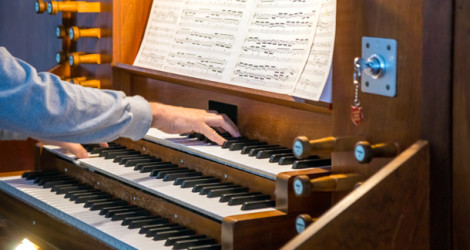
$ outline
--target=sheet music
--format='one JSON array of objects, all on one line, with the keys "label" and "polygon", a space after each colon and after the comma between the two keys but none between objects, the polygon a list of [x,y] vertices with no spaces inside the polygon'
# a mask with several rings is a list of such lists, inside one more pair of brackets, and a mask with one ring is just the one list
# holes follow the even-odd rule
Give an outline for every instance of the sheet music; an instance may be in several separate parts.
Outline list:
[{"label": "sheet music", "polygon": [[[325,87],[325,85],[330,84],[329,89],[331,89],[331,68],[333,53],[335,32],[336,6],[336,0],[322,0],[322,4],[321,11],[312,46],[309,57],[301,76],[292,94],[296,96],[308,99],[319,100]],[[331,101],[331,96],[330,99],[321,99],[327,101]]]},{"label": "sheet music", "polygon": [[[311,73],[306,65],[312,50],[312,44],[317,40],[317,47],[328,42],[316,37],[315,33],[325,29],[325,23],[320,29],[317,25],[321,13],[325,14],[321,8],[325,3],[333,0],[154,0],[147,27],[139,52],[133,65],[246,87],[286,94],[298,95],[308,99],[319,98],[321,93],[310,95],[310,84],[297,84],[302,77],[310,77]],[[316,66],[315,72],[320,72],[323,68]],[[311,59],[318,64],[318,56]],[[315,53],[327,53],[322,51]]]}]

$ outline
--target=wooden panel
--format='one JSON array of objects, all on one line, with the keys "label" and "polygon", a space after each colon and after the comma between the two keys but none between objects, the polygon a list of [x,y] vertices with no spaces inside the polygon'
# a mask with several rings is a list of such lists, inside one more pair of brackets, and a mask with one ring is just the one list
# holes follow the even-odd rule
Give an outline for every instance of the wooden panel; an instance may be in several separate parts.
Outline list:
[{"label": "wooden panel", "polygon": [[452,158],[453,162],[453,221],[454,225],[453,229],[454,249],[470,249],[470,219],[467,212],[470,211],[470,185],[468,180],[470,179],[470,169],[468,165],[470,161],[470,154],[467,153],[470,146],[470,135],[469,131],[470,123],[470,85],[467,83],[470,78],[470,72],[469,68],[470,62],[470,31],[470,2],[463,0],[456,0],[455,5],[454,69],[453,110],[453,154]]},{"label": "wooden panel", "polygon": [[113,11],[114,15],[113,20],[113,39],[114,43],[113,54],[113,64],[122,63],[131,65],[133,62],[138,50],[145,31],[146,23],[152,4],[152,0],[141,0],[137,1],[133,0],[120,0],[118,1],[114,1],[113,6]]},{"label": "wooden panel", "polygon": [[395,249],[426,249],[430,247],[428,229],[430,220],[429,213],[429,144],[424,141],[418,141],[373,176],[366,181],[312,224],[302,233],[297,236],[282,248],[285,249]]},{"label": "wooden panel", "polygon": [[294,178],[299,175],[306,175],[311,179],[329,175],[331,174],[331,172],[320,168],[308,169],[300,171],[296,171],[279,173],[276,178],[276,209],[288,213],[308,213],[313,216],[317,217],[331,207],[331,192],[319,192],[313,193],[306,197],[300,198],[296,196],[293,187]]},{"label": "wooden panel", "polygon": [[222,249],[237,249],[241,250],[248,249],[277,249],[284,244],[295,235],[295,216],[282,213],[278,211],[273,211],[269,212],[264,212],[234,216],[225,217],[222,223]]},{"label": "wooden panel", "polygon": [[[354,134],[364,136],[372,143],[386,142],[399,144],[401,148],[406,148],[413,142],[421,138],[429,141],[431,145],[431,217],[440,219],[431,221],[431,229],[432,249],[450,249],[451,235],[451,202],[449,193],[451,192],[450,137],[450,117],[451,97],[450,93],[452,1],[422,0],[418,1],[354,0],[356,1],[338,0],[337,28],[334,57],[333,114],[334,126],[332,135],[337,136]],[[353,69],[353,58],[361,55],[361,36],[389,38],[397,39],[398,53],[397,95],[394,99],[360,92],[359,97],[364,113],[364,120],[360,126],[354,126],[350,120],[350,109],[353,99],[353,87],[352,83]],[[378,170],[384,162],[380,161],[359,165],[353,158],[352,153],[334,156],[332,172],[358,172],[371,174]]]}]

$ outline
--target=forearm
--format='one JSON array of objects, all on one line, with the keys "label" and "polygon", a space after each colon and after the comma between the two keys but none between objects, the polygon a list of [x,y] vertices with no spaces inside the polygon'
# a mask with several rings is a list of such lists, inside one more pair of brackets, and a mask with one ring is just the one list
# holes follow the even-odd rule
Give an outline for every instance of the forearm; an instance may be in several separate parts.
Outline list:
[{"label": "forearm", "polygon": [[58,77],[48,73],[37,73],[33,67],[11,56],[4,48],[0,48],[0,108],[0,128],[34,138],[42,138],[57,141],[66,141],[83,143],[109,141],[121,136],[136,140],[144,136],[150,126],[152,119],[152,114],[148,102],[140,97],[126,97],[123,92],[111,91],[102,91],[97,89],[87,88],[61,81]]}]

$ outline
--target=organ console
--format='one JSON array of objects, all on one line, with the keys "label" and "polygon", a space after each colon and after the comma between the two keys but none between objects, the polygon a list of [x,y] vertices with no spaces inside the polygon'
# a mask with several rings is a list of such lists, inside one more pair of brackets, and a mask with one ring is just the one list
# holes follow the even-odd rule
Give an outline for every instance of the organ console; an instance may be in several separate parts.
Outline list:
[{"label": "organ console", "polygon": [[[53,71],[72,82],[85,86],[116,89],[131,95],[140,95],[149,100],[173,105],[207,109],[213,101],[235,107],[234,117],[243,136],[237,139],[226,135],[227,142],[221,146],[215,145],[199,134],[167,134],[152,128],[141,141],[118,138],[106,149],[85,145],[90,154],[88,159],[76,159],[62,149],[52,146],[36,146],[35,151],[35,166],[26,173],[3,173],[0,177],[0,216],[6,219],[9,231],[22,235],[27,234],[38,246],[59,248],[178,249],[363,249],[367,248],[446,249],[451,243],[451,202],[444,190],[450,189],[448,169],[451,149],[441,147],[443,139],[434,133],[438,127],[448,137],[451,129],[445,126],[447,110],[435,103],[449,107],[448,95],[440,95],[443,79],[432,72],[437,72],[435,60],[423,60],[439,54],[446,55],[447,37],[427,39],[428,35],[446,32],[448,27],[430,25],[430,20],[442,20],[450,24],[453,15],[444,15],[449,8],[445,6],[438,13],[429,8],[430,0],[414,3],[404,0],[361,3],[347,0],[337,0],[336,26],[332,70],[332,104],[198,78],[197,72],[182,74],[133,66],[143,37],[153,1],[108,0],[88,2],[36,0],[35,6],[36,13],[64,11],[63,27],[68,27],[69,39],[63,39],[63,50],[56,57],[58,65]],[[398,41],[397,97],[388,97],[358,92],[364,118],[358,126],[351,122],[351,105],[354,100],[352,60],[372,45],[360,45],[361,36],[391,37]],[[65,38],[66,29],[57,27],[58,37]],[[112,3],[112,13],[104,13],[103,6]],[[168,12],[159,18],[173,20],[173,13]],[[104,29],[112,30],[112,36],[104,37]],[[222,9],[218,1],[207,1]],[[92,12],[85,15],[76,15],[72,12]],[[102,39],[78,39],[81,37],[94,37]],[[365,141],[386,143],[372,145]],[[199,13],[204,5],[193,12]],[[442,151],[435,155],[436,147]],[[322,29],[332,28],[321,24]]]}]

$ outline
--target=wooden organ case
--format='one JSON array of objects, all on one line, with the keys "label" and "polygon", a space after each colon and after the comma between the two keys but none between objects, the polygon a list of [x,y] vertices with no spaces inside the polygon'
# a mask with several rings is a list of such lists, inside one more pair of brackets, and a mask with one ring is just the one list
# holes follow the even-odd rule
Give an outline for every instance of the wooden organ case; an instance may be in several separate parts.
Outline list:
[{"label": "wooden organ case", "polygon": [[[301,135],[313,140],[333,136],[338,144],[349,140],[398,145],[398,153],[392,157],[375,157],[368,163],[359,163],[354,157],[354,144],[348,143],[322,154],[321,158],[331,158],[331,168],[292,169],[270,177],[235,168],[229,163],[148,140],[133,141],[118,138],[117,143],[126,147],[197,171],[206,176],[213,176],[225,183],[233,183],[270,196],[276,208],[268,211],[226,216],[211,216],[204,210],[181,204],[170,198],[160,196],[126,180],[81,167],[46,150],[37,150],[36,169],[55,169],[116,197],[212,238],[224,249],[298,249],[381,249],[385,248],[446,249],[451,247],[451,152],[450,146],[451,130],[450,116],[451,104],[451,50],[452,4],[431,0],[415,1],[337,0],[336,34],[333,61],[333,104],[298,100],[292,97],[132,66],[143,36],[152,1],[101,0],[110,9],[97,13],[85,13],[62,12],[63,26],[86,26],[112,30],[112,36],[95,39],[63,40],[62,49],[66,52],[98,53],[112,57],[112,63],[71,66],[63,61],[51,71],[63,77],[98,80],[101,88],[111,88],[124,91],[127,95],[140,95],[151,101],[180,106],[207,109],[209,100],[236,105],[239,130],[247,137],[290,148],[294,139]],[[397,64],[397,97],[391,98],[359,93],[365,115],[362,123],[356,127],[350,120],[350,109],[353,102],[353,59],[361,54],[361,36],[396,38],[398,45]],[[2,192],[0,213],[12,230],[29,234],[43,247],[102,248],[116,247],[85,233]],[[359,174],[364,180],[345,191],[313,191],[304,197],[295,196],[294,180],[302,175],[311,180],[339,174]],[[313,223],[298,235],[295,229],[297,219],[300,214],[315,218]],[[51,232],[51,227],[61,231],[60,235]]]}]

